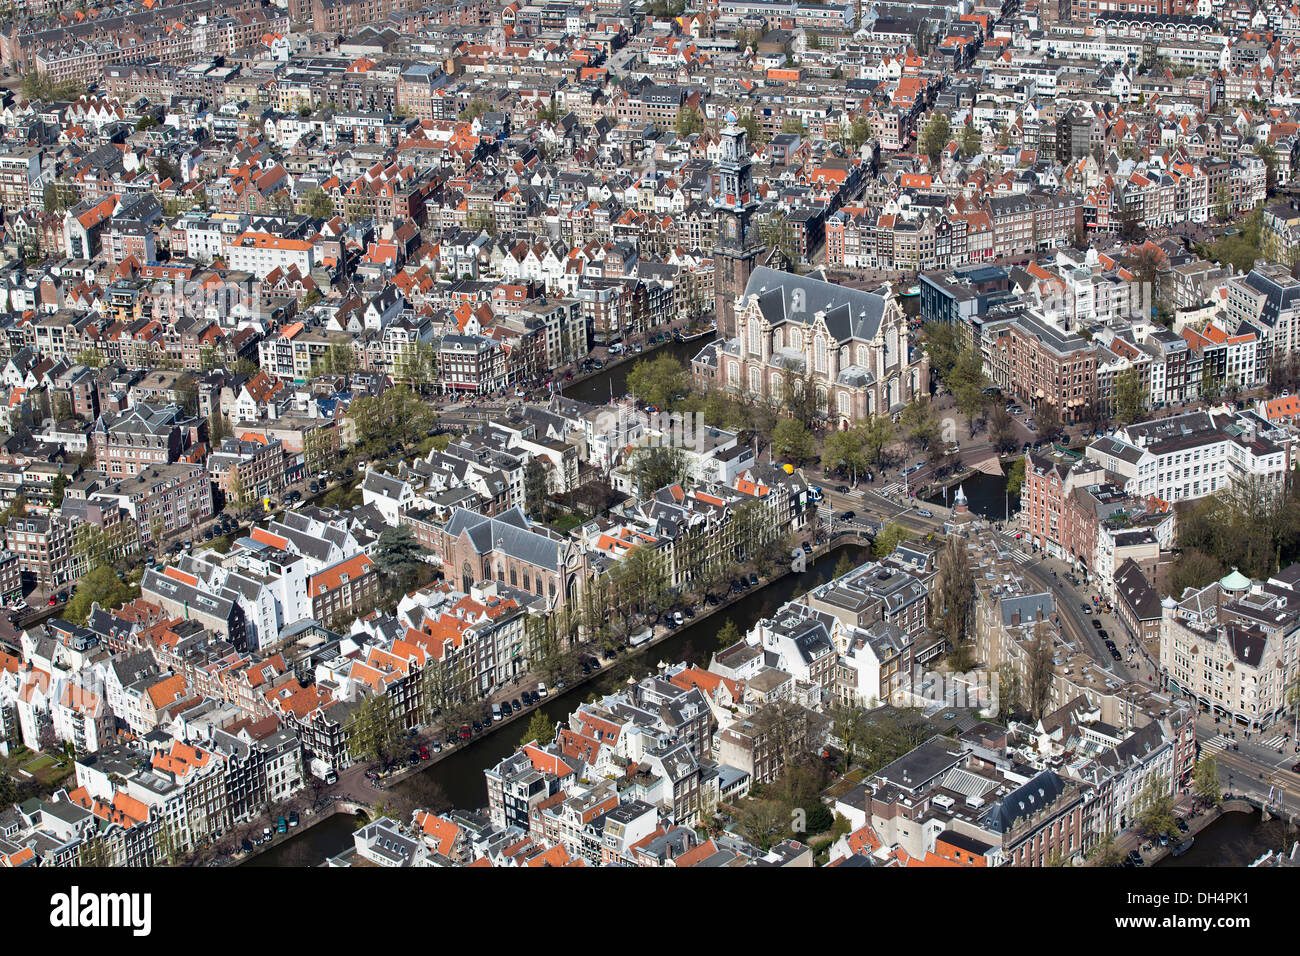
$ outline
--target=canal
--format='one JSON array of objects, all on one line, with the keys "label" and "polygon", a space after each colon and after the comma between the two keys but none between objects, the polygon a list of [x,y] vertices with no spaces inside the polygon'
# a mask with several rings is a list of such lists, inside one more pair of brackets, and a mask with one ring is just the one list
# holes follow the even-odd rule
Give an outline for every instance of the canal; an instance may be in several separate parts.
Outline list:
[{"label": "canal", "polygon": [[[547,699],[540,709],[550,722],[565,722],[569,714],[594,694],[609,694],[626,685],[629,679],[644,676],[659,662],[707,665],[717,647],[716,634],[729,618],[742,633],[793,597],[832,577],[834,568],[844,554],[856,564],[870,560],[870,549],[859,545],[845,545],[826,553],[801,574],[788,574],[756,591],[751,591],[723,610],[683,627],[658,644],[642,652],[625,653],[615,662],[607,664],[601,676]],[[477,809],[487,805],[484,771],[516,751],[527,723],[521,719],[446,756],[423,771],[394,785],[393,790],[418,805],[439,812],[450,808]],[[250,860],[246,866],[315,866],[350,846],[355,822],[351,815],[337,814]]]},{"label": "canal", "polygon": [[1262,820],[1260,811],[1226,813],[1196,836],[1192,847],[1180,857],[1167,857],[1155,864],[1156,867],[1247,867],[1269,850],[1288,851],[1299,835],[1296,828],[1279,819]]},{"label": "canal", "polygon": [[[1007,479],[1005,475],[993,475],[981,472],[977,472],[961,482],[971,512],[993,521],[1000,521],[1019,511],[1020,503],[1019,494],[1006,494]],[[949,506],[956,493],[956,485],[949,490],[947,502],[942,492],[925,499],[930,503]]]},{"label": "canal", "polygon": [[656,358],[662,355],[672,355],[689,370],[690,362],[699,351],[716,337],[716,332],[689,342],[672,342],[605,369],[582,381],[565,387],[562,392],[565,397],[598,405],[607,404],[612,396],[616,399],[622,398],[627,392],[627,377],[637,361]]}]

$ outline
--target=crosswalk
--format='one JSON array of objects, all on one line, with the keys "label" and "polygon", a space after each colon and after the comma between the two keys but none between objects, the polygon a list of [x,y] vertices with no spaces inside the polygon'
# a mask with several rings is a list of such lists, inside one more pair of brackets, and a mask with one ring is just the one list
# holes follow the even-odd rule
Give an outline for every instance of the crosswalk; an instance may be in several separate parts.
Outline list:
[{"label": "crosswalk", "polygon": [[1283,746],[1287,741],[1287,737],[1282,734],[1277,734],[1261,742],[1263,747],[1270,748],[1277,748]]},{"label": "crosswalk", "polygon": [[886,497],[902,493],[904,489],[902,481],[893,481],[877,490],[879,494]]},{"label": "crosswalk", "polygon": [[1031,557],[1018,548],[1016,549],[1011,549],[1010,554],[1013,560],[1017,563],[1023,566],[1028,565],[1032,561]]},{"label": "crosswalk", "polygon": [[1214,751],[1223,751],[1227,749],[1232,742],[1230,738],[1223,734],[1218,734],[1203,743],[1203,749]]}]

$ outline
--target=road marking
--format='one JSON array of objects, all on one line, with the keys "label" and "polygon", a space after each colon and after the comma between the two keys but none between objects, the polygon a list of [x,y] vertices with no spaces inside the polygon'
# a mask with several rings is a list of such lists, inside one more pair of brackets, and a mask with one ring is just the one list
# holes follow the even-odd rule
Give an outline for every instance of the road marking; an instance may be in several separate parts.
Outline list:
[{"label": "road marking", "polygon": [[1231,743],[1231,739],[1223,734],[1218,734],[1203,743],[1204,750],[1223,751],[1227,749]]},{"label": "road marking", "polygon": [[1278,734],[1271,737],[1266,740],[1262,741],[1262,746],[1275,749],[1284,745],[1287,739],[1285,735],[1281,734]]}]

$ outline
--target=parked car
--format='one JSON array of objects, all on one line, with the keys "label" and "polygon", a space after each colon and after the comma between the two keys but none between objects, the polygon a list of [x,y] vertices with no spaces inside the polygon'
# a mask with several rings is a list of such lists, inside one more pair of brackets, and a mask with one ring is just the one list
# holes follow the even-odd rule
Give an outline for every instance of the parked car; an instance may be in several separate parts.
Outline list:
[{"label": "parked car", "polygon": [[548,696],[548,690],[547,686],[545,682],[539,682],[537,692],[540,697],[544,698]]},{"label": "parked car", "polygon": [[802,549],[805,555],[811,555],[813,550],[811,546],[808,542],[802,542]]},{"label": "parked car", "polygon": [[917,516],[925,518],[929,518],[933,517],[933,512],[927,509],[919,509],[917,512]]},{"label": "parked car", "polygon": [[1131,850],[1129,853],[1127,858],[1133,866],[1139,866],[1143,865],[1143,860],[1139,850]]},{"label": "parked car", "polygon": [[419,751],[420,759],[424,760],[428,760],[430,757],[430,750],[428,745],[422,745]]},{"label": "parked car", "polygon": [[748,579],[749,585],[752,587],[756,587],[759,583],[759,579],[756,573],[750,572]]}]

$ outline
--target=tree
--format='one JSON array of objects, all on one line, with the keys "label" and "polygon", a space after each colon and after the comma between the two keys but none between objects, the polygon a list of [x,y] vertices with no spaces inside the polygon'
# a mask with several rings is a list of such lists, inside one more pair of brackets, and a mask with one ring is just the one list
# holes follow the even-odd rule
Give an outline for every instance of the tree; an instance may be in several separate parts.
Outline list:
[{"label": "tree", "polygon": [[97,368],[102,366],[105,362],[103,351],[92,348],[81,351],[76,357],[76,362],[88,368]]},{"label": "tree", "polygon": [[525,466],[524,474],[525,512],[535,520],[544,520],[551,509],[548,499],[549,487],[549,469],[545,460],[539,456],[534,455],[529,458]]},{"label": "tree", "polygon": [[1010,469],[1007,474],[1006,491],[1011,494],[1019,494],[1025,478],[1026,458],[1022,456],[1013,462]]},{"label": "tree", "polygon": [[474,99],[459,113],[459,119],[464,122],[469,122],[491,111],[491,106],[487,101],[479,99]]},{"label": "tree", "polygon": [[1141,374],[1137,368],[1131,366],[1118,373],[1115,377],[1115,418],[1120,424],[1127,425],[1139,419],[1145,409],[1147,397]]},{"label": "tree", "polygon": [[1039,622],[1035,625],[1033,642],[1027,647],[1026,704],[1032,719],[1037,720],[1042,717],[1050,701],[1054,678],[1054,640],[1046,622]]},{"label": "tree", "polygon": [[972,124],[964,126],[960,135],[960,153],[963,159],[969,159],[979,154],[981,150],[981,138],[979,133]]},{"label": "tree", "polygon": [[674,127],[678,136],[683,138],[701,132],[704,128],[703,118],[697,108],[688,104],[682,104],[677,111]]},{"label": "tree", "polygon": [[892,521],[885,524],[883,528],[874,536],[872,547],[873,556],[878,559],[882,559],[892,553],[901,542],[907,540],[909,533],[900,525]]},{"label": "tree", "polygon": [[[615,565],[610,577],[615,598],[625,611],[639,613],[648,618],[656,617],[670,602],[671,596],[664,552],[655,545],[643,544],[630,551]],[[631,615],[625,614],[624,619],[628,619]]]},{"label": "tree", "polygon": [[45,185],[42,194],[43,204],[46,211],[61,214],[77,202],[77,194],[70,184],[55,181]]},{"label": "tree", "polygon": [[971,665],[971,651],[967,641],[967,634],[974,611],[974,578],[964,540],[954,535],[947,538],[940,556],[938,571],[931,585],[928,613],[929,626],[943,637],[949,648],[949,663],[958,671],[968,670]]},{"label": "tree", "polygon": [[1134,802],[1137,812],[1135,822],[1147,838],[1157,839],[1164,835],[1176,840],[1179,835],[1173,800],[1168,778],[1157,773],[1149,778]]},{"label": "tree", "polygon": [[496,236],[497,226],[494,214],[486,210],[480,210],[469,214],[466,218],[465,225],[467,230],[476,233],[485,233],[489,236]]},{"label": "tree", "polygon": [[1205,754],[1196,764],[1193,777],[1193,789],[1198,800],[1206,807],[1218,807],[1222,802],[1222,786],[1219,779],[1217,759],[1213,754]]},{"label": "tree", "polygon": [[779,212],[770,212],[760,217],[757,222],[758,234],[761,242],[765,248],[779,250],[790,262],[798,262],[802,257],[798,249],[796,236],[788,218]]},{"label": "tree", "polygon": [[52,507],[57,510],[61,505],[64,499],[69,479],[65,473],[59,472],[52,481]]},{"label": "tree", "polygon": [[212,446],[217,446],[226,438],[231,437],[232,430],[227,416],[221,412],[220,408],[215,407],[208,418],[208,430],[209,440]]},{"label": "tree", "polygon": [[1052,441],[1062,430],[1062,419],[1059,408],[1052,402],[1044,400],[1038,404],[1034,411],[1034,418],[1038,428],[1045,441]]},{"label": "tree", "polygon": [[798,117],[790,116],[785,119],[782,126],[782,133],[793,134],[801,136],[806,136],[807,130],[803,122]]},{"label": "tree", "polygon": [[849,556],[848,552],[844,551],[840,556],[832,573],[833,577],[837,579],[844,576],[852,573],[858,566]]},{"label": "tree", "polygon": [[409,525],[401,525],[387,529],[380,534],[375,553],[376,565],[380,573],[401,593],[418,584],[425,568],[424,555],[428,552],[416,540]]},{"label": "tree", "polygon": [[850,471],[855,485],[858,473],[866,470],[866,456],[861,434],[854,429],[833,431],[824,441],[821,462],[824,468],[833,470],[842,467]]},{"label": "tree", "polygon": [[900,416],[900,427],[909,442],[923,451],[940,438],[940,433],[938,415],[927,397],[915,398],[905,406]]},{"label": "tree", "polygon": [[237,510],[242,511],[248,508],[252,503],[250,492],[237,467],[232,467],[228,475],[226,483],[226,502],[233,504]]},{"label": "tree", "polygon": [[1276,187],[1276,177],[1278,161],[1275,148],[1265,140],[1258,141],[1253,150],[1254,154],[1264,161],[1266,169],[1266,189],[1270,194]]},{"label": "tree", "polygon": [[988,415],[988,429],[990,442],[1000,453],[1005,454],[1015,450],[1019,445],[1019,441],[1015,431],[1014,419],[1004,406],[996,403]]},{"label": "tree", "polygon": [[399,728],[392,712],[392,704],[387,694],[367,694],[359,704],[346,728],[349,750],[355,759],[368,762],[387,763],[396,755],[399,740]]},{"label": "tree", "polygon": [[642,403],[667,411],[688,392],[686,373],[680,361],[668,353],[652,359],[643,359],[637,362],[627,376],[627,390]]},{"label": "tree", "polygon": [[78,583],[76,591],[66,606],[62,616],[72,623],[80,625],[85,623],[94,603],[105,609],[115,609],[135,599],[140,593],[138,584],[129,584],[119,578],[117,572],[110,565],[102,564],[95,567]]},{"label": "tree", "polygon": [[1094,866],[1105,867],[1116,867],[1122,864],[1124,856],[1118,845],[1115,832],[1112,830],[1108,830],[1099,837],[1097,842],[1088,854],[1088,859]]},{"label": "tree", "polygon": [[533,714],[520,740],[520,746],[533,742],[543,746],[550,744],[555,739],[555,726],[540,709]]},{"label": "tree", "polygon": [[932,115],[925,127],[920,140],[919,147],[921,152],[935,160],[949,143],[951,131],[949,119],[946,114],[936,111]]},{"label": "tree", "polygon": [[850,127],[848,139],[849,144],[856,150],[861,148],[872,136],[873,132],[870,122],[865,116],[858,116],[853,121]]},{"label": "tree", "polygon": [[862,708],[851,704],[836,703],[831,709],[832,725],[832,734],[839,742],[845,756],[844,771],[851,769],[855,759],[856,752],[863,739],[866,722],[866,714]]},{"label": "tree", "polygon": [[760,148],[766,141],[761,125],[753,113],[749,111],[738,118],[737,125],[746,132],[748,145],[752,149]]},{"label": "tree", "polygon": [[302,209],[305,214],[311,217],[321,219],[329,219],[333,217],[335,212],[334,202],[327,192],[321,187],[313,187],[304,194]]},{"label": "tree", "polygon": [[717,637],[717,642],[719,649],[725,649],[733,646],[739,643],[743,637],[734,621],[728,618],[718,632]]},{"label": "tree", "polygon": [[151,115],[147,114],[140,117],[135,124],[135,130],[138,132],[146,131],[159,125],[157,119]]},{"label": "tree", "polygon": [[1023,706],[1023,684],[1019,668],[1013,663],[1007,662],[1000,665],[997,669],[998,721],[1005,723],[1021,712]]},{"label": "tree", "polygon": [[815,458],[817,453],[815,440],[803,423],[791,418],[783,418],[777,423],[773,436],[773,447],[778,455],[800,463],[806,462]]},{"label": "tree", "polygon": [[680,448],[662,445],[641,447],[633,452],[628,463],[640,495],[645,498],[662,488],[677,484],[687,484],[690,472],[690,462]]}]

